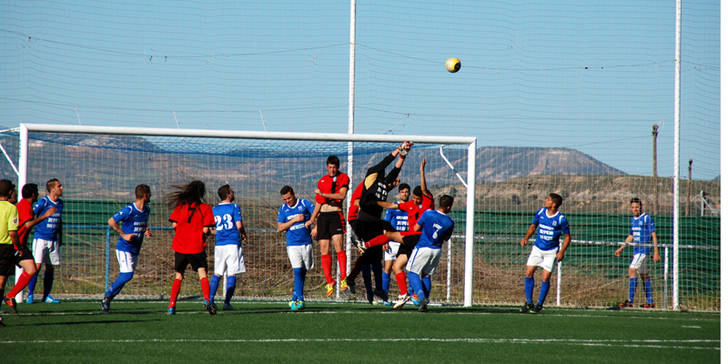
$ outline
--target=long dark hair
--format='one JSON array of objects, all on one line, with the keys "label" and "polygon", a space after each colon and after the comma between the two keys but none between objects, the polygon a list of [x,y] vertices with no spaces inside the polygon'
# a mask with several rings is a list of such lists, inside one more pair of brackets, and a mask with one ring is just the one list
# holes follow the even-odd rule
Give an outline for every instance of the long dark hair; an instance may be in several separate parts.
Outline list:
[{"label": "long dark hair", "polygon": [[166,199],[168,204],[171,206],[176,207],[180,205],[196,203],[202,203],[206,192],[204,182],[197,180],[195,180],[185,185],[173,185],[172,187],[177,190],[167,195]]}]

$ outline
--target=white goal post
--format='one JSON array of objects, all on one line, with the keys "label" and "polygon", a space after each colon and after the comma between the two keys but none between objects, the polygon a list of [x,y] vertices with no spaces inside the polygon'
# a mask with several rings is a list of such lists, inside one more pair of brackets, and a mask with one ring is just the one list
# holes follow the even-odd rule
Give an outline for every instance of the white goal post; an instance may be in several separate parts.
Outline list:
[{"label": "white goal post", "polygon": [[[439,136],[401,135],[351,134],[282,132],[240,131],[187,129],[120,127],[71,125],[38,124],[20,124],[19,135],[18,187],[21,187],[28,182],[29,171],[28,166],[30,141],[29,136],[30,132],[51,133],[92,134],[125,136],[230,139],[296,141],[399,143],[405,140],[413,141],[416,147],[418,142],[432,145],[441,144],[455,145],[467,148],[467,166],[465,188],[466,193],[464,266],[463,277],[463,305],[467,307],[472,306],[473,300],[474,213],[475,207],[475,158],[477,141],[475,137]],[[460,184],[459,180],[453,179],[452,184]],[[353,185],[358,181],[352,181]]]}]

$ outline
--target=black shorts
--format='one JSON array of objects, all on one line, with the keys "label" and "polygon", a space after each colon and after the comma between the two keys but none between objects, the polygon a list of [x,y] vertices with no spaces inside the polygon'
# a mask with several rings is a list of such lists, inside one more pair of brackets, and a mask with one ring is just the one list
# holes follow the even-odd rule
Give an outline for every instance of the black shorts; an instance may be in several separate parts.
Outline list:
[{"label": "black shorts", "polygon": [[205,268],[207,271],[207,255],[205,251],[195,254],[187,254],[175,252],[175,272],[180,273],[184,273],[188,265],[191,265],[192,269],[196,271],[200,268]]},{"label": "black shorts", "polygon": [[352,228],[359,239],[366,242],[384,233],[385,231],[393,232],[397,230],[387,221],[383,220],[368,221],[362,220],[357,220],[356,224],[352,226]]},{"label": "black shorts", "polygon": [[345,222],[343,214],[341,211],[332,211],[320,213],[317,219],[317,240],[326,239],[331,239],[334,235],[343,234],[345,231]]},{"label": "black shorts", "polygon": [[13,268],[16,266],[20,267],[20,261],[29,259],[33,261],[34,257],[29,249],[26,245],[21,246],[21,250],[22,254],[15,250],[12,244],[0,244],[0,276],[10,276],[13,272]]},{"label": "black shorts", "polygon": [[408,259],[419,240],[420,234],[416,235],[410,235],[403,238],[403,243],[400,244],[398,251],[397,256],[402,255],[406,255]]}]

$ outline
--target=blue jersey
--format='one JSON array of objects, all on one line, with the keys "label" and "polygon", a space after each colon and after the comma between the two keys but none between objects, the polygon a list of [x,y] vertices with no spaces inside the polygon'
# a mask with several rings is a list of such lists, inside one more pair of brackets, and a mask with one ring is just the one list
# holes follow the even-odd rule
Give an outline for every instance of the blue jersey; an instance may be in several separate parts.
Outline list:
[{"label": "blue jersey", "polygon": [[297,246],[311,244],[312,242],[310,234],[310,229],[305,226],[305,222],[308,221],[313,213],[315,207],[313,203],[304,199],[298,199],[292,208],[285,203],[279,209],[277,222],[285,223],[294,218],[296,215],[303,214],[304,218],[304,221],[298,222],[289,227],[286,233],[286,240],[287,246]]},{"label": "blue jersey", "polygon": [[636,217],[633,216],[631,220],[630,235],[632,235],[636,244],[645,244],[645,246],[638,245],[634,247],[634,254],[649,254],[651,247],[646,244],[650,244],[652,240],[652,233],[655,232],[655,226],[654,222],[650,216],[644,213],[643,212],[640,216]]},{"label": "blue jersey", "polygon": [[37,201],[33,207],[33,212],[36,217],[42,215],[52,207],[56,208],[56,212],[47,218],[41,221],[35,228],[34,238],[52,241],[56,241],[61,224],[61,216],[64,204],[61,198],[54,202],[47,195],[45,197]]},{"label": "blue jersey", "polygon": [[416,223],[421,226],[421,234],[418,242],[416,245],[417,248],[426,247],[436,249],[441,249],[443,242],[450,238],[454,229],[454,221],[447,215],[437,210],[426,210]]},{"label": "blue jersey", "polygon": [[547,208],[541,208],[535,215],[532,221],[532,224],[537,226],[535,246],[542,250],[552,250],[558,248],[560,243],[559,237],[563,234],[570,234],[569,224],[566,218],[559,212],[552,216],[549,216]]},{"label": "blue jersey", "polygon": [[241,210],[239,205],[231,203],[221,203],[213,208],[213,213],[216,225],[216,245],[236,245],[240,246],[241,240],[241,234],[237,227],[237,222],[242,222]]},{"label": "blue jersey", "polygon": [[131,241],[127,241],[120,237],[119,238],[116,247],[117,250],[122,251],[129,252],[133,254],[139,254],[145,233],[147,229],[148,220],[150,213],[149,207],[145,205],[142,211],[140,210],[132,203],[116,213],[112,217],[115,222],[120,225],[121,231],[126,234],[135,234]]},{"label": "blue jersey", "polygon": [[408,215],[407,211],[400,210],[398,207],[393,209],[386,209],[384,220],[389,222],[397,231],[408,231],[409,229],[408,219]]}]

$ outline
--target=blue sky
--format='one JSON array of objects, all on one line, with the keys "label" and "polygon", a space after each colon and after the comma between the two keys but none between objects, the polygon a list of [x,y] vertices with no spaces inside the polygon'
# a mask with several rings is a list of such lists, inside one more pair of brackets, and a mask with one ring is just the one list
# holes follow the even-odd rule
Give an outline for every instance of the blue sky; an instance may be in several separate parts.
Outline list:
[{"label": "blue sky", "polygon": [[[651,124],[660,124],[658,174],[672,176],[674,109],[675,4],[671,1],[453,1],[435,2],[395,1],[359,1],[357,6],[356,133],[374,133],[478,136],[478,146],[497,145],[575,148],[630,174],[651,175]],[[11,128],[21,122],[285,131],[347,132],[349,1],[206,2],[136,1],[117,3],[84,2],[0,1],[0,125]],[[710,180],[720,174],[720,108],[719,1],[683,1],[681,140],[681,176],[687,175],[687,159],[694,159],[693,178]],[[452,75],[444,70],[444,60],[454,55],[463,61],[463,70]]]}]

